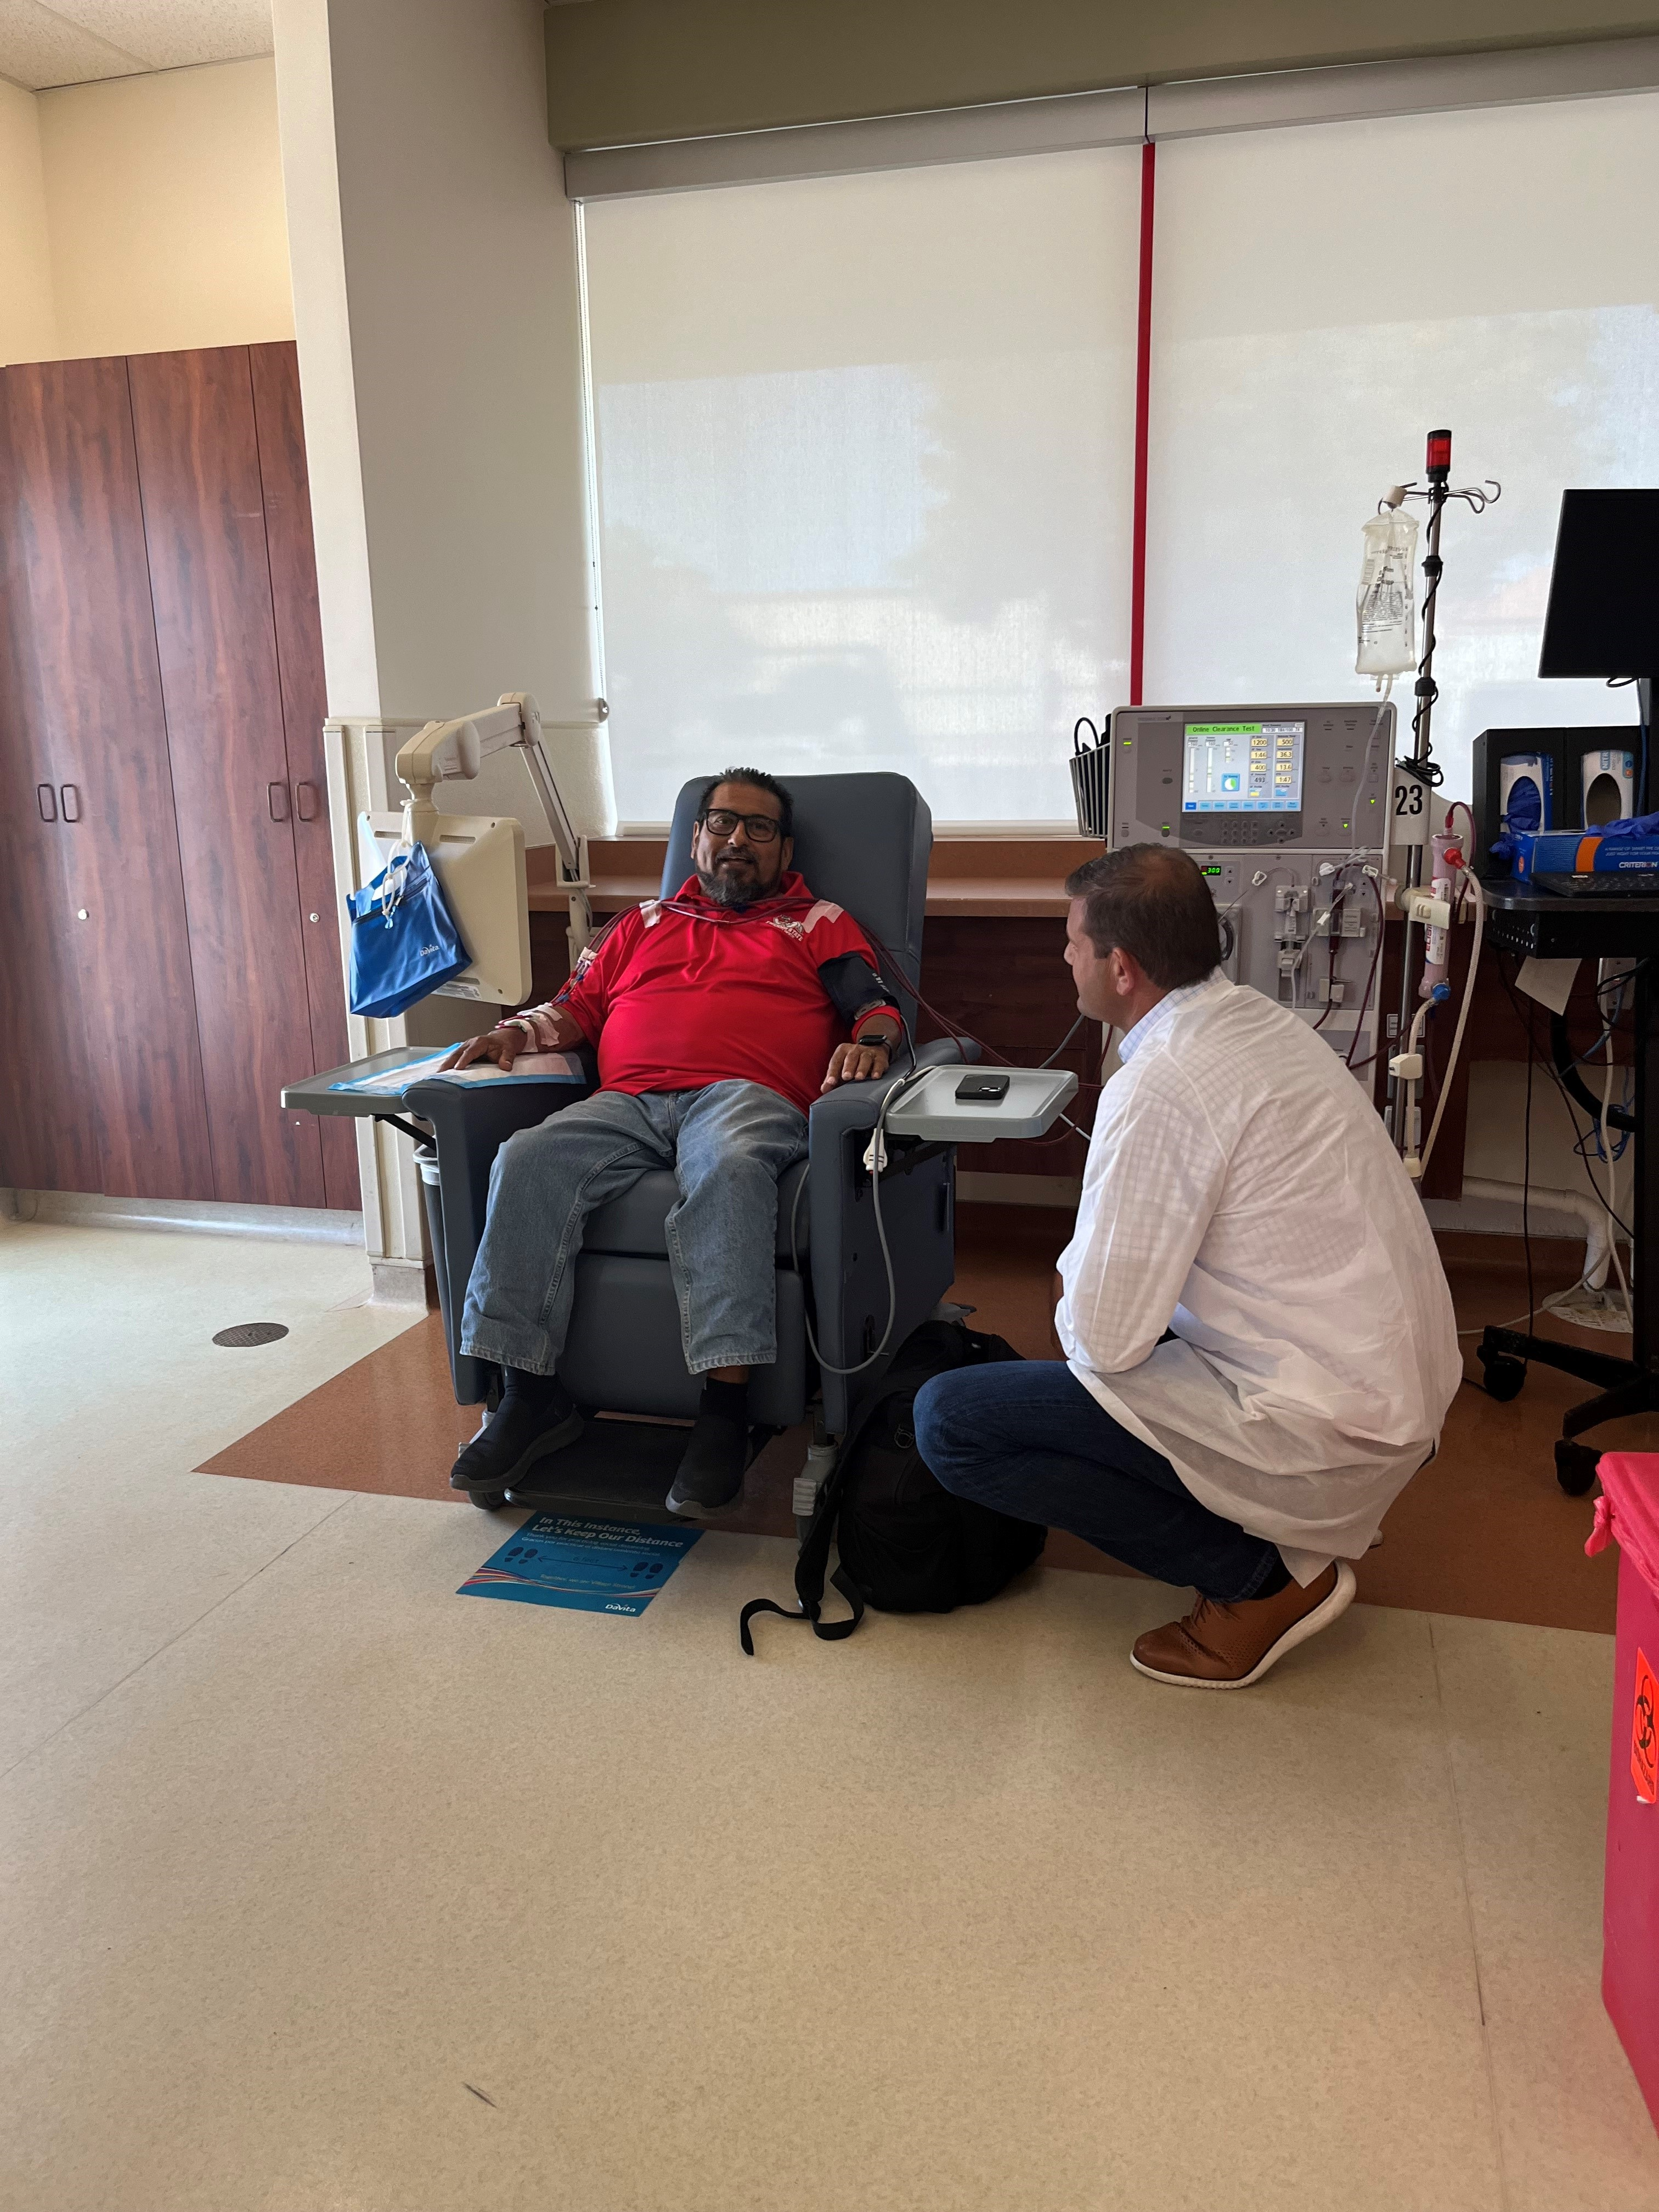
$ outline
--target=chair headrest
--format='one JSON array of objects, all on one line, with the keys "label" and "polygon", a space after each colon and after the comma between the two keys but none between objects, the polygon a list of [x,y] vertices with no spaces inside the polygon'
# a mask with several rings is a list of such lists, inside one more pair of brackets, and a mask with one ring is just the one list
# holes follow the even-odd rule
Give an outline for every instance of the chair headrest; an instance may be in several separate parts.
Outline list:
[{"label": "chair headrest", "polygon": [[[931,811],[915,785],[907,777],[891,772],[783,776],[794,807],[794,852],[792,863],[814,894],[840,904],[891,952],[903,981],[918,986],[932,829]],[[696,805],[710,778],[706,775],[686,782],[677,799],[662,880],[662,896],[672,896],[691,872],[690,852]]]}]

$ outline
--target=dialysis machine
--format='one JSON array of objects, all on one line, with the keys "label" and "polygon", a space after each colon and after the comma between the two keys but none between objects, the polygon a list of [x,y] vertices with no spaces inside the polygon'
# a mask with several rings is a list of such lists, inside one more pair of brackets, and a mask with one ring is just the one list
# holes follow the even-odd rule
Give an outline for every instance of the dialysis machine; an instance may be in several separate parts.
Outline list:
[{"label": "dialysis machine", "polygon": [[1409,784],[1397,795],[1394,787],[1395,708],[1388,701],[1327,705],[1120,708],[1110,718],[1109,847],[1164,843],[1188,852],[1206,876],[1222,926],[1224,973],[1300,1014],[1370,1085],[1378,1045],[1382,930],[1391,809],[1416,797],[1426,811],[1431,793]]}]

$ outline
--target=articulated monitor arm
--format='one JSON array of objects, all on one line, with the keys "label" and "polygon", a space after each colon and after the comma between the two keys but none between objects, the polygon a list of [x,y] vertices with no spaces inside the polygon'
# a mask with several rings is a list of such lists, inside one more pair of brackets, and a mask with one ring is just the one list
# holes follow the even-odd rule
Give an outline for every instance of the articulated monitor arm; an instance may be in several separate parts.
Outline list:
[{"label": "articulated monitor arm", "polygon": [[[429,722],[398,750],[394,771],[411,795],[405,811],[405,836],[426,843],[438,832],[441,818],[432,802],[433,789],[440,781],[475,779],[483,759],[514,746],[518,748],[558,851],[566,880],[581,882],[585,873],[580,842],[559,793],[543,744],[543,721],[535,699],[529,694],[506,694],[491,710],[445,722]],[[594,722],[550,725],[555,728],[590,729]],[[596,722],[606,719],[605,703],[600,701]]]},{"label": "articulated monitor arm", "polygon": [[[476,778],[483,758],[517,747],[560,858],[562,879],[570,890],[572,958],[591,933],[585,847],[560,796],[543,744],[543,722],[535,698],[527,693],[504,694],[494,709],[444,722],[429,722],[398,750],[394,772],[411,796],[404,813],[404,839],[431,845],[441,833],[442,817],[433,805],[433,790],[439,782]],[[591,729],[608,717],[605,702],[600,699],[594,720],[548,726],[562,729]]]}]

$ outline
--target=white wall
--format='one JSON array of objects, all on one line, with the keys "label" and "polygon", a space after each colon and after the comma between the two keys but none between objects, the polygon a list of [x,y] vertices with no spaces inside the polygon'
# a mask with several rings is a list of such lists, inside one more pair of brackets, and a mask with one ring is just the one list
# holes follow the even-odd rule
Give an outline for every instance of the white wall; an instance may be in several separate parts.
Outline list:
[{"label": "white wall", "polygon": [[[586,540],[575,222],[547,135],[539,0],[275,0],[278,107],[330,711],[344,727],[331,737],[331,804],[339,821],[386,798],[382,722],[461,714],[520,688],[534,692],[549,720],[575,719],[592,708],[592,566]],[[379,1130],[362,1139],[366,1234],[378,1279],[419,1263],[420,1225],[403,1141]],[[608,827],[610,787],[597,742],[552,739],[560,783],[585,830]],[[509,761],[504,776],[466,787],[471,805],[526,817],[526,790]]]},{"label": "white wall", "polygon": [[285,339],[293,335],[272,61],[259,58],[65,88],[37,94],[60,352],[62,357],[174,349]]},{"label": "white wall", "polygon": [[[503,689],[532,690],[550,720],[590,712],[594,692],[581,423],[580,352],[574,222],[546,131],[539,0],[276,0],[276,58],[301,383],[319,530],[319,558],[331,712],[347,717],[445,716],[493,702]],[[585,810],[592,827],[605,795],[594,786]]]},{"label": "white wall", "polygon": [[167,350],[287,339],[294,334],[273,65],[269,58],[167,71],[32,94],[0,82],[0,361],[26,361]]},{"label": "white wall", "polygon": [[0,81],[0,362],[54,357],[58,345],[56,311],[53,299],[37,98],[34,94]]}]

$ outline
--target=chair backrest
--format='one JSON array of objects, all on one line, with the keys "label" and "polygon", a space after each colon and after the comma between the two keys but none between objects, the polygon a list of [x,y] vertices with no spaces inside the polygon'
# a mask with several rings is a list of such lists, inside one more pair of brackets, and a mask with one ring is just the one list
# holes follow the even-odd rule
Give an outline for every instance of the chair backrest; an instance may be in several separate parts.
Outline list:
[{"label": "chair backrest", "polygon": [[[841,905],[890,951],[901,972],[896,978],[916,990],[919,976],[932,830],[931,811],[913,782],[895,772],[784,776],[794,808],[794,866],[813,893]],[[672,896],[691,873],[690,850],[696,805],[709,780],[705,775],[685,783],[677,798],[662,881],[662,896]]]}]

